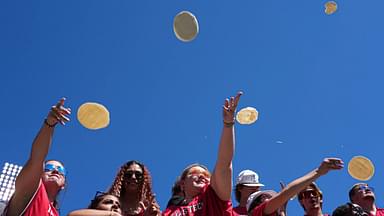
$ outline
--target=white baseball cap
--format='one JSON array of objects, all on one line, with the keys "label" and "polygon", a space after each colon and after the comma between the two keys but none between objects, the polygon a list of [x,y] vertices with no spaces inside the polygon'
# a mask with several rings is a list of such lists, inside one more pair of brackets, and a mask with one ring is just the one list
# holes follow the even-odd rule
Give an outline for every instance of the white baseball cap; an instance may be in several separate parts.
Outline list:
[{"label": "white baseball cap", "polygon": [[278,193],[272,190],[264,190],[262,191],[258,191],[253,193],[248,197],[246,207],[248,213],[250,210],[250,208],[253,202],[260,196],[264,194],[267,194],[272,196],[272,197],[276,195]]},{"label": "white baseball cap", "polygon": [[265,185],[259,182],[259,177],[257,173],[251,170],[244,170],[239,173],[239,174],[236,181],[236,185],[240,185],[239,184],[247,186],[263,186]]}]

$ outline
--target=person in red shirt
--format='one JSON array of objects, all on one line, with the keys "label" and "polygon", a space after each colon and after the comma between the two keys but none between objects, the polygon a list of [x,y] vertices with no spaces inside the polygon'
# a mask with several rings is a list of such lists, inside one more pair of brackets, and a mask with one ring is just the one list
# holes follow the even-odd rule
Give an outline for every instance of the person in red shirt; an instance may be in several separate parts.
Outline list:
[{"label": "person in red shirt", "polygon": [[365,212],[369,213],[370,216],[384,216],[384,209],[380,208],[377,208],[376,204],[375,203],[375,198],[374,189],[367,184],[365,183],[358,183],[353,185],[349,192],[349,197],[351,202],[358,205],[362,207],[362,208]]},{"label": "person in red shirt", "polygon": [[59,214],[57,210],[58,204],[56,199],[59,193],[65,186],[65,180],[66,172],[63,163],[55,160],[44,161],[47,155],[50,147],[54,130],[57,123],[65,124],[70,119],[66,116],[70,114],[71,110],[64,107],[64,103],[65,99],[63,97],[56,105],[52,107],[33,143],[30,157],[16,179],[15,187],[15,191],[4,212],[3,215],[8,216],[17,216],[21,215],[26,216],[58,216]]},{"label": "person in red shirt", "polygon": [[172,204],[163,211],[163,216],[232,216],[231,192],[232,188],[232,162],[234,151],[234,133],[235,111],[242,93],[240,91],[236,96],[229,99],[226,99],[223,108],[223,119],[224,125],[222,131],[221,140],[219,146],[217,161],[212,176],[205,166],[198,164],[193,164],[184,169],[180,177],[180,186],[184,200],[177,204],[170,203]]},{"label": "person in red shirt", "polygon": [[312,182],[311,184],[306,187],[301,191],[298,194],[298,200],[300,204],[303,208],[305,212],[304,216],[329,216],[329,214],[322,214],[323,195],[320,189],[315,183],[316,182]]},{"label": "person in red shirt", "polygon": [[247,202],[247,210],[249,216],[258,216],[281,215],[279,209],[284,206],[287,201],[291,198],[304,189],[304,188],[323,175],[327,174],[331,170],[338,170],[343,168],[344,164],[342,160],[337,158],[325,158],[319,167],[305,175],[295,180],[289,184],[281,191],[275,195],[270,193],[271,194],[265,194],[265,196],[255,196],[258,194],[262,194],[262,191],[254,192],[256,193],[250,195]]},{"label": "person in red shirt", "polygon": [[247,211],[246,206],[249,195],[260,190],[261,187],[265,185],[259,182],[259,175],[255,172],[251,170],[244,170],[239,173],[236,182],[235,190],[234,191],[236,200],[239,204],[238,206],[233,208],[233,216],[245,216],[247,215]]}]

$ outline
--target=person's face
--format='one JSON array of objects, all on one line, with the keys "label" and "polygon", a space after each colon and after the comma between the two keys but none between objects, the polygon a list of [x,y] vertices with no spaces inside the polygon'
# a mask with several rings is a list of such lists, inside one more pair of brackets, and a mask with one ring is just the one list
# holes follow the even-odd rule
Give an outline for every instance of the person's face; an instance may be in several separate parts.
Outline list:
[{"label": "person's face", "polygon": [[198,194],[209,184],[210,180],[210,175],[208,171],[201,167],[197,166],[190,168],[184,180],[181,182],[183,190],[184,190],[185,194],[194,196]]},{"label": "person's face", "polygon": [[125,171],[124,176],[124,182],[126,190],[130,191],[135,190],[137,190],[139,185],[141,184],[144,178],[143,171],[139,165],[137,164],[133,164]]},{"label": "person's face", "polygon": [[44,172],[42,176],[42,180],[46,187],[49,187],[50,185],[54,185],[59,188],[62,189],[64,188],[65,184],[65,178],[66,172],[64,167],[60,162],[56,161],[47,161],[45,165]]},{"label": "person's face", "polygon": [[272,198],[272,195],[268,194],[264,194],[260,195],[257,199],[255,199],[251,205],[252,210],[249,211],[249,215],[252,215],[254,210],[256,209],[256,207],[269,200]]},{"label": "person's face", "polygon": [[304,206],[305,211],[308,211],[321,208],[321,203],[322,201],[320,195],[318,191],[313,189],[313,188],[310,187],[300,192],[298,196],[299,196],[300,203]]},{"label": "person's face", "polygon": [[374,189],[366,184],[358,184],[354,189],[353,201],[360,205],[360,201],[362,201],[368,199],[375,199]]},{"label": "person's face", "polygon": [[112,195],[104,195],[98,204],[96,208],[96,209],[100,210],[113,211],[118,213],[121,214],[121,210],[120,203],[118,198]]},{"label": "person's face", "polygon": [[239,190],[241,194],[241,196],[240,200],[243,199],[248,199],[248,198],[251,194],[260,190],[260,186],[252,186],[240,185]]}]

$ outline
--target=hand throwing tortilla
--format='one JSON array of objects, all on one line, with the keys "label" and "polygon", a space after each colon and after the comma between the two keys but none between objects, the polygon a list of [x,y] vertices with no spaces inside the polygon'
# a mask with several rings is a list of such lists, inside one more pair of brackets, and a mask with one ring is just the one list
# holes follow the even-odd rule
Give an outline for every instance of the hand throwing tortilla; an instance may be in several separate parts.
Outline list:
[{"label": "hand throwing tortilla", "polygon": [[108,112],[107,108],[100,104],[91,102],[87,102],[89,103],[85,103],[80,106],[77,113],[77,117],[80,123],[85,127],[89,129],[93,129],[94,130],[104,128],[108,126],[110,121],[109,110]]},{"label": "hand throwing tortilla", "polygon": [[196,18],[191,12],[187,11],[183,11],[181,12],[175,16],[173,26],[174,32],[177,38],[183,42],[187,42],[191,41],[197,36],[199,29],[198,23]]},{"label": "hand throwing tortilla", "polygon": [[258,112],[255,108],[251,107],[247,107],[242,109],[237,113],[236,118],[236,120],[241,124],[251,124],[255,122],[258,118]]},{"label": "hand throwing tortilla", "polygon": [[328,15],[330,15],[336,12],[337,8],[337,3],[333,1],[328,1],[325,5],[325,13]]},{"label": "hand throwing tortilla", "polygon": [[363,156],[354,156],[350,161],[348,165],[348,171],[351,176],[356,179],[362,181],[367,181],[372,178],[372,177],[374,174],[374,166],[372,162],[367,158]]}]

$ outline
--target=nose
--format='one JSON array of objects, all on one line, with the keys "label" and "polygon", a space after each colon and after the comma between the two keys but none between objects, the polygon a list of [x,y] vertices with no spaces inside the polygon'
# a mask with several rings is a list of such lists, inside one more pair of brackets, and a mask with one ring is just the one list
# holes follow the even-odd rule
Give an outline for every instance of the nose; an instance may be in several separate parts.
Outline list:
[{"label": "nose", "polygon": [[50,172],[56,174],[60,174],[59,171],[55,168]]}]

